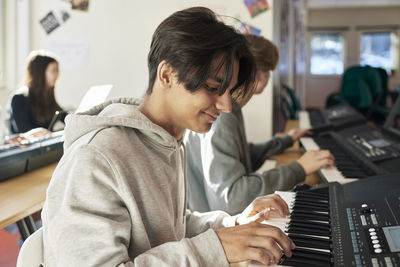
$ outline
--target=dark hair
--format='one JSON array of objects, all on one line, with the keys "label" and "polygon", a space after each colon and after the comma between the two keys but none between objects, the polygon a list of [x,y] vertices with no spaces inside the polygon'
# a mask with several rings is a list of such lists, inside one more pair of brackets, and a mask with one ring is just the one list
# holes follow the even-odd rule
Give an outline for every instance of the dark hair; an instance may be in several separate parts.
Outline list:
[{"label": "dark hair", "polygon": [[35,111],[36,116],[36,120],[41,123],[50,122],[56,110],[60,110],[60,107],[56,101],[54,91],[54,87],[50,88],[46,88],[46,82],[45,73],[46,69],[50,63],[55,62],[59,63],[55,58],[46,52],[42,51],[32,51],[28,57],[26,68],[25,81],[25,85],[29,88],[28,95],[29,99],[32,104]]},{"label": "dark hair", "polygon": [[220,89],[218,93],[221,95],[225,92],[231,80],[233,71],[233,64],[235,60],[239,60],[239,69],[238,82],[231,91],[236,97],[245,95],[254,87],[253,83],[255,75],[255,63],[244,36],[236,31],[231,27],[218,20],[214,12],[207,8],[203,7],[193,7],[174,13],[163,21],[154,32],[148,57],[149,79],[147,94],[151,94],[155,80],[159,63],[164,60],[173,67],[177,74],[179,82],[183,83],[187,90],[191,91],[195,91],[203,87],[210,75],[216,58],[222,56],[222,63],[225,67],[225,72],[222,80]]},{"label": "dark hair", "polygon": [[257,67],[257,70],[264,71],[270,71],[275,69],[279,60],[279,51],[277,46],[269,40],[263,37],[252,34],[244,34],[249,44],[249,49],[250,47],[251,52],[255,59]]}]

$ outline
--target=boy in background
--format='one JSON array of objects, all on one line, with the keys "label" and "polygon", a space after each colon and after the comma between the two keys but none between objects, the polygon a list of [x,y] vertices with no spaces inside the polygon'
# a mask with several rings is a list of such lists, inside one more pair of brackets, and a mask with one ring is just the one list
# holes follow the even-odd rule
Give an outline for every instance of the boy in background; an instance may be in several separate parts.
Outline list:
[{"label": "boy in background", "polygon": [[275,137],[264,143],[254,144],[247,141],[244,121],[241,108],[248,102],[253,95],[262,93],[269,80],[270,72],[276,68],[279,57],[278,48],[270,41],[261,36],[245,34],[251,52],[255,59],[257,68],[255,90],[246,96],[232,102],[232,113],[222,113],[207,133],[201,133],[189,131],[185,137],[188,159],[188,203],[190,209],[203,212],[215,210],[223,210],[230,214],[236,214],[240,212],[257,197],[272,193],[277,190],[289,190],[297,184],[305,180],[306,176],[324,167],[333,165],[334,159],[329,151],[308,151],[296,161],[261,173],[256,172],[268,157],[282,152],[305,134],[306,130],[293,129],[288,134],[281,137]]}]

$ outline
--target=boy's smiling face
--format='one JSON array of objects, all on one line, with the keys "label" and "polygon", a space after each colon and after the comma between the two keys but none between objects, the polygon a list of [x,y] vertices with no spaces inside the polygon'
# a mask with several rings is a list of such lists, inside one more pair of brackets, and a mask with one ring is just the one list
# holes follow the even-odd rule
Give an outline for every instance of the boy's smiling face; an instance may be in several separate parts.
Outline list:
[{"label": "boy's smiling face", "polygon": [[183,84],[179,82],[176,76],[173,77],[173,84],[167,95],[170,104],[169,111],[171,114],[171,123],[183,132],[186,128],[196,132],[203,133],[209,131],[213,122],[215,122],[221,112],[231,112],[232,108],[231,101],[231,90],[234,88],[238,81],[239,65],[238,61],[235,61],[232,78],[228,87],[222,96],[218,94],[221,84],[221,78],[224,74],[225,67],[220,68],[215,74],[215,77],[210,77],[202,88],[194,92],[187,90]]}]

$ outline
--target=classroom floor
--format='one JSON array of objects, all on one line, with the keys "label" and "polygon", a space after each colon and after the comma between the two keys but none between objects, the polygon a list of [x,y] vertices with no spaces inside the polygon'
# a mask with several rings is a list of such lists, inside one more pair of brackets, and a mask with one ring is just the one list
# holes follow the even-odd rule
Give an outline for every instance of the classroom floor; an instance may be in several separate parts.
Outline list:
[{"label": "classroom floor", "polygon": [[19,251],[19,245],[18,243],[20,238],[20,234],[17,232],[12,231],[11,233],[2,229],[0,229],[0,266],[3,267],[14,267],[16,266],[17,258]]}]

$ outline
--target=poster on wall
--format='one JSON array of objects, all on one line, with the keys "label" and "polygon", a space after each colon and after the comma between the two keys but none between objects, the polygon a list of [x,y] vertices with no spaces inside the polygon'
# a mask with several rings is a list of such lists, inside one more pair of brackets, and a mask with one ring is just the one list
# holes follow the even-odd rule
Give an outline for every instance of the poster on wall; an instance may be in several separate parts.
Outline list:
[{"label": "poster on wall", "polygon": [[248,33],[256,35],[260,35],[261,31],[261,30],[247,23],[243,22],[242,22],[239,28],[239,32],[245,34],[243,33]]},{"label": "poster on wall", "polygon": [[228,25],[231,26],[239,32],[243,34],[245,33],[249,33],[257,35],[260,35],[261,31],[261,29],[255,27],[241,20],[239,15],[232,16],[224,15],[219,15],[218,18]]},{"label": "poster on wall", "polygon": [[267,1],[268,0],[244,0],[244,2],[252,18],[268,10],[269,9],[269,5]]},{"label": "poster on wall", "polygon": [[60,16],[63,22],[65,22],[70,18],[70,14],[68,12],[64,10],[60,10]]},{"label": "poster on wall", "polygon": [[52,11],[50,11],[45,17],[40,20],[40,23],[46,32],[48,34],[49,34],[54,30],[60,26],[60,24],[56,17]]},{"label": "poster on wall", "polygon": [[89,0],[72,0],[71,3],[71,8],[75,10],[78,10],[86,12],[88,11],[89,4]]}]

